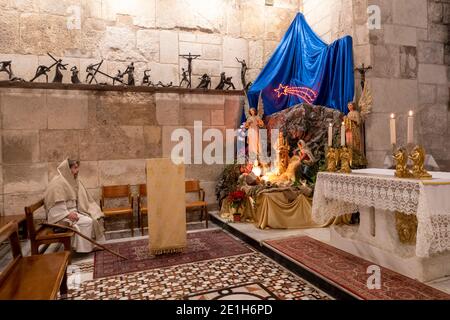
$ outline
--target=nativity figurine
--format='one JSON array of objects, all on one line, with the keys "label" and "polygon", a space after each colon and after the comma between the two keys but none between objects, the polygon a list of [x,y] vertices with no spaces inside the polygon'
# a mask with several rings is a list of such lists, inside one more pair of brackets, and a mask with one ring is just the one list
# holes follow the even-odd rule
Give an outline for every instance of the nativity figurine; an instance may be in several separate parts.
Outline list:
[{"label": "nativity figurine", "polygon": [[262,119],[264,114],[264,107],[261,94],[260,93],[257,109],[249,106],[248,98],[247,95],[245,100],[244,105],[246,120],[244,126],[248,130],[247,134],[248,140],[248,151],[249,161],[253,163],[256,160],[260,160],[259,158],[261,154],[261,143],[259,135],[259,129],[264,127],[264,123]]},{"label": "nativity figurine", "polygon": [[368,87],[366,85],[361,97],[358,102],[358,106],[353,102],[349,102],[348,105],[349,112],[344,118],[346,142],[352,153],[353,165],[358,168],[361,167],[365,167],[367,163],[364,152],[364,143],[363,139],[364,135],[364,123],[371,111],[373,100],[371,93]]}]

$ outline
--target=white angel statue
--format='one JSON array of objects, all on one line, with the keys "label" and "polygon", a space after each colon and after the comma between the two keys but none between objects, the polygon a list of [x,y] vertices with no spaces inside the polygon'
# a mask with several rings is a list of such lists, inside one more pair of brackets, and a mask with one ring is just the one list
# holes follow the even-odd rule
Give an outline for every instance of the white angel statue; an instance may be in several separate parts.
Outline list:
[{"label": "white angel statue", "polygon": [[264,123],[262,119],[264,114],[264,107],[261,95],[260,93],[259,97],[257,109],[249,107],[248,99],[247,94],[244,104],[244,109],[246,117],[245,127],[248,131],[248,141],[249,161],[253,162],[254,160],[258,160],[258,156],[260,156],[262,150],[260,140],[259,133],[259,129],[264,127]]}]

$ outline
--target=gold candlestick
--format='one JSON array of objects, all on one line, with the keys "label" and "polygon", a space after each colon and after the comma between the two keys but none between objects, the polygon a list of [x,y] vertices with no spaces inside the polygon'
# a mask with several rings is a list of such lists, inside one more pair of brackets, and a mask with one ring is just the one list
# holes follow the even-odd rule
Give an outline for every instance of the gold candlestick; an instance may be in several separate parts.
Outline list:
[{"label": "gold candlestick", "polygon": [[428,179],[432,179],[432,175],[427,172],[424,167],[424,166],[426,155],[425,149],[421,146],[420,145],[416,145],[412,150],[412,151],[409,156],[409,159],[411,159],[413,163],[412,170],[412,176],[416,179],[420,179],[424,180]]},{"label": "gold candlestick", "polygon": [[326,153],[327,165],[327,169],[325,169],[329,172],[336,172],[339,159],[339,154],[338,149],[336,149],[332,147],[328,147],[327,154]]},{"label": "gold candlestick", "polygon": [[395,177],[402,178],[408,178],[412,177],[412,175],[409,169],[407,164],[408,160],[408,156],[407,152],[405,148],[398,148],[396,151],[394,146],[393,158],[395,162]]},{"label": "gold candlestick", "polygon": [[346,173],[348,174],[352,172],[351,167],[350,168],[352,161],[352,152],[348,147],[344,146],[339,150],[339,158],[341,166],[341,169],[338,171],[341,173]]}]

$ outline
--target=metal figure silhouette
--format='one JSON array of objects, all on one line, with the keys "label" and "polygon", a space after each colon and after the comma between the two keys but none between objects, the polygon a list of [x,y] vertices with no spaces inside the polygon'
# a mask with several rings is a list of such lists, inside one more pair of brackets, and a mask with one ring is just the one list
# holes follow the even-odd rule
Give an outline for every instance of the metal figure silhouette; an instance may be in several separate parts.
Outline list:
[{"label": "metal figure silhouette", "polygon": [[[188,62],[188,67],[187,71],[188,75],[188,79],[187,81],[188,83],[187,88],[191,88],[191,84],[192,84],[191,80],[192,70],[192,61],[197,58],[201,56],[199,55],[192,55],[189,51],[189,54],[185,54],[179,55],[181,57],[187,60]],[[181,87],[181,82],[180,85]],[[184,75],[183,76],[184,78]]]}]

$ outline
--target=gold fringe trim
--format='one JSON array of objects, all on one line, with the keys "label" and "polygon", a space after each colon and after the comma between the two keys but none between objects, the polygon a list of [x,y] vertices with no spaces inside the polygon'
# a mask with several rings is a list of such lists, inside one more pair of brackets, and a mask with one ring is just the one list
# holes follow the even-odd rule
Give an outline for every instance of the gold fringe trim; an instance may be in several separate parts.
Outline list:
[{"label": "gold fringe trim", "polygon": [[428,182],[426,181],[421,182],[425,185],[450,185],[450,182],[440,182],[434,181],[436,182],[428,181]]},{"label": "gold fringe trim", "polygon": [[176,248],[158,249],[151,249],[150,252],[153,255],[172,254],[173,253],[180,253],[184,251],[185,247],[180,247],[182,248]]}]

